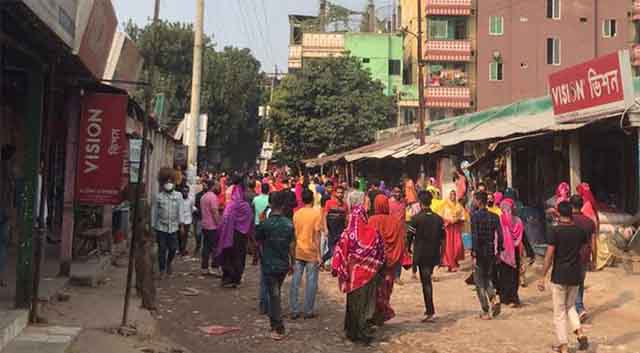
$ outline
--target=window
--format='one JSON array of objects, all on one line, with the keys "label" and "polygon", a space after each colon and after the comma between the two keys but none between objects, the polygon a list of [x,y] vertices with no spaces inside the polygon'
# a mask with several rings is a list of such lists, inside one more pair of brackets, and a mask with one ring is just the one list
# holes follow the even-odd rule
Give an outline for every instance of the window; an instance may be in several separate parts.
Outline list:
[{"label": "window", "polygon": [[560,19],[560,0],[547,0],[547,18],[554,19]]},{"label": "window", "polygon": [[503,28],[504,22],[504,18],[501,16],[491,16],[490,19],[490,29],[489,33],[490,35],[499,36],[504,34],[504,30]]},{"label": "window", "polygon": [[432,39],[448,39],[449,35],[448,31],[449,31],[448,21],[446,20],[433,19],[429,21],[429,37]]},{"label": "window", "polygon": [[502,62],[498,61],[492,61],[490,65],[490,76],[489,80],[492,81],[502,81],[503,79],[503,66]]},{"label": "window", "polygon": [[611,38],[616,36],[617,34],[617,24],[615,19],[605,19],[603,23],[603,37],[606,38]]},{"label": "window", "polygon": [[552,65],[560,65],[560,39],[556,38],[547,38],[547,64]]},{"label": "window", "polygon": [[370,58],[362,58],[362,62],[365,63],[370,63]]},{"label": "window", "polygon": [[389,75],[400,75],[401,73],[401,64],[400,60],[389,60]]}]

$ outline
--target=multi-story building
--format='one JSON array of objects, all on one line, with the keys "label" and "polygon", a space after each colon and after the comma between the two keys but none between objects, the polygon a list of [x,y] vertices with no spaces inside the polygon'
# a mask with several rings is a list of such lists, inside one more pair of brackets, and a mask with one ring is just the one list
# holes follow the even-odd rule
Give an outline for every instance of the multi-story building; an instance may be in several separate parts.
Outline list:
[{"label": "multi-story building", "polygon": [[[622,0],[529,0],[525,1],[505,0],[477,0],[477,70],[478,74],[477,89],[477,105],[479,109],[506,104],[526,98],[541,96],[547,94],[547,76],[553,72],[602,55],[626,48],[631,49],[636,40],[636,20],[640,19],[640,1]],[[640,57],[637,57],[636,65],[640,64]]]},{"label": "multi-story building", "polygon": [[[472,0],[422,0],[423,29],[422,62],[424,66],[425,100],[430,121],[458,115],[475,109],[475,44],[476,24]],[[402,0],[400,7],[400,22],[405,34],[404,48],[405,58],[405,68],[403,79],[405,84],[418,86],[417,70],[418,60],[417,46],[418,18],[417,0]],[[415,109],[418,103],[412,99],[401,101],[400,105],[407,117],[404,122],[410,123],[416,118]]]},{"label": "multi-story building", "polygon": [[302,68],[305,61],[322,58],[337,57],[348,55],[360,59],[362,66],[370,72],[373,79],[382,83],[384,87],[384,93],[389,96],[396,95],[402,84],[403,56],[403,45],[402,36],[394,33],[344,32],[318,32],[315,26],[316,17],[294,15],[290,15],[290,39],[288,68],[290,73]]}]

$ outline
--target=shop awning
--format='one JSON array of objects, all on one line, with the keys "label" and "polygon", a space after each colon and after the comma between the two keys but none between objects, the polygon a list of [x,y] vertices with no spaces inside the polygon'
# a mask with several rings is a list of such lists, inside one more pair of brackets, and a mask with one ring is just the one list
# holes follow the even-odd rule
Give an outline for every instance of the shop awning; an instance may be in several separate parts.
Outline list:
[{"label": "shop awning", "polygon": [[414,144],[414,138],[410,138],[410,139],[399,142],[397,140],[393,140],[379,145],[374,147],[370,150],[359,153],[352,153],[345,156],[345,159],[350,162],[357,160],[364,159],[381,159],[389,157],[402,150],[408,148]]}]

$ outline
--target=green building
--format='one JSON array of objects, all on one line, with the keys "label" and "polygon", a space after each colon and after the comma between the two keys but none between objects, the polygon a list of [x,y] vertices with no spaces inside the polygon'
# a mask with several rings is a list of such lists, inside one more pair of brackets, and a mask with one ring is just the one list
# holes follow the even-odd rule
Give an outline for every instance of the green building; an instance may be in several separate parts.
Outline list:
[{"label": "green building", "polygon": [[369,70],[373,79],[382,82],[385,88],[384,93],[388,96],[395,95],[397,90],[402,86],[403,58],[403,39],[401,35],[390,33],[345,33],[344,44],[345,49],[350,55],[361,59],[363,66]]}]

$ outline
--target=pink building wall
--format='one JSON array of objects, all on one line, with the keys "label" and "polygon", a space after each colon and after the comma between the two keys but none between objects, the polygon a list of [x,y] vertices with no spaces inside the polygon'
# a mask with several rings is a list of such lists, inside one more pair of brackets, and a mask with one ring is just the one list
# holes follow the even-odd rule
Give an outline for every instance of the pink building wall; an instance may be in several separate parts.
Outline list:
[{"label": "pink building wall", "polygon": [[[545,95],[547,90],[547,78],[549,74],[561,69],[622,48],[629,48],[633,39],[633,28],[630,16],[632,2],[628,0],[560,0],[561,15],[559,20],[550,19],[546,17],[547,0],[529,0],[525,1],[505,0],[482,0],[477,2],[478,29],[477,36],[477,106],[479,110],[499,105],[508,104],[518,100]],[[547,65],[547,39],[550,37],[560,38],[560,65]],[[504,76],[502,81],[489,81],[490,64],[496,51],[500,53],[503,64]],[[500,36],[489,35],[490,16],[504,16],[504,34]],[[617,36],[612,38],[603,38],[603,19],[617,19]],[[598,6],[598,21],[594,24],[596,2]]]}]

